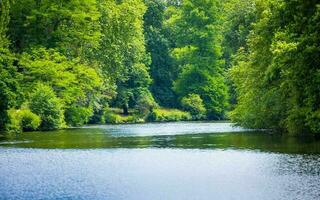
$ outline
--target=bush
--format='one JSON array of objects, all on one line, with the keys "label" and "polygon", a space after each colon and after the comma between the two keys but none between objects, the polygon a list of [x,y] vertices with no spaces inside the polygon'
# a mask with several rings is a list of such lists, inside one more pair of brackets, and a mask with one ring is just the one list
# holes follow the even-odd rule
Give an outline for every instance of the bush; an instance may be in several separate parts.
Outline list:
[{"label": "bush", "polygon": [[64,126],[64,118],[62,106],[59,99],[56,96],[54,92],[51,87],[42,84],[38,84],[37,87],[33,93],[30,98],[30,102],[29,106],[32,112],[40,116],[41,120],[40,130],[52,130],[60,128]]},{"label": "bush", "polygon": [[29,131],[33,131],[38,129],[41,123],[41,120],[39,116],[33,113],[28,109],[24,109],[18,110],[14,109],[10,109],[8,112],[9,120],[10,121],[7,125],[7,127],[6,127],[9,132],[14,132]]},{"label": "bush", "polygon": [[176,109],[170,109],[156,108],[158,109],[154,109],[149,115],[147,119],[149,121],[157,121],[161,122],[166,121],[184,121],[191,120],[192,118],[190,114],[191,113],[186,112]]},{"label": "bush", "polygon": [[139,115],[144,118],[144,117],[148,116],[148,115],[154,108],[158,107],[158,106],[153,97],[151,93],[149,91],[147,92],[142,92],[142,94],[140,94],[137,102],[136,107],[137,110]]},{"label": "bush", "polygon": [[190,112],[193,118],[196,119],[201,119],[205,117],[206,109],[204,106],[203,100],[201,98],[198,94],[194,94],[192,93],[182,98],[181,103],[182,108],[186,111]]},{"label": "bush", "polygon": [[141,118],[137,115],[122,115],[118,113],[111,109],[111,110],[106,111],[104,118],[105,119],[105,123],[117,124],[126,123],[139,123],[144,122],[144,119]]},{"label": "bush", "polygon": [[[14,63],[16,59],[14,55],[10,53],[7,49],[0,48],[0,104],[0,130],[2,130],[6,127],[6,123],[10,122],[9,121],[9,117],[7,111],[10,107],[16,106],[20,105],[18,100],[21,94],[20,92],[19,81],[21,77],[17,71],[17,69],[15,65],[14,67]],[[2,1],[0,2],[1,6],[2,6]],[[0,31],[1,33],[1,29],[0,27]],[[3,11],[2,9],[1,12]],[[1,40],[0,43],[2,42]],[[1,43],[0,46],[2,45]]]},{"label": "bush", "polygon": [[93,109],[91,108],[82,107],[78,105],[73,105],[65,111],[65,120],[68,125],[75,126],[81,126],[85,124],[89,121],[89,119],[93,114]]}]

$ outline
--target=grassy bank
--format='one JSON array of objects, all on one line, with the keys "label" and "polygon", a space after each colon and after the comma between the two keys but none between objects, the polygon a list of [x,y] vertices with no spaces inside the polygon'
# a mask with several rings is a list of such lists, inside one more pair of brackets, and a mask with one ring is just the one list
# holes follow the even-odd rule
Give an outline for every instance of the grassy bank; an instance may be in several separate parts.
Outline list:
[{"label": "grassy bank", "polygon": [[190,113],[176,109],[160,108],[152,109],[154,110],[144,116],[141,116],[137,111],[133,109],[129,110],[129,115],[123,115],[122,110],[117,108],[110,108],[106,113],[104,119],[105,117],[105,123],[110,124],[134,123],[155,122],[159,122],[180,121],[187,121],[192,120],[192,117]]}]

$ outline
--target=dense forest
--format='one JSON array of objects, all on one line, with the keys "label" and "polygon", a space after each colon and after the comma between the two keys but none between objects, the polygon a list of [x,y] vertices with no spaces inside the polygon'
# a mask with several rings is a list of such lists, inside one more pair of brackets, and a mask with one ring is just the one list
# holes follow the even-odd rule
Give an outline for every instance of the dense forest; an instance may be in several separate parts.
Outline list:
[{"label": "dense forest", "polygon": [[320,134],[320,3],[316,0],[120,0],[0,0],[1,5],[0,22],[0,129],[14,132],[38,130],[49,130],[82,125],[89,123],[108,123],[183,120],[219,120],[230,119],[237,124],[247,128],[270,129],[293,134]]}]

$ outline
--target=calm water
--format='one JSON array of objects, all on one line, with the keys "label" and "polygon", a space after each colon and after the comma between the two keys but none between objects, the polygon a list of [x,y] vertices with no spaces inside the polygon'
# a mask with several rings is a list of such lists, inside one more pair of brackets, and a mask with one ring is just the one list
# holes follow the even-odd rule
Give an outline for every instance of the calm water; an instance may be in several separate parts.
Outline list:
[{"label": "calm water", "polygon": [[172,123],[133,125],[91,126],[79,129],[74,129],[43,133],[25,133],[18,136],[8,135],[0,137],[0,199],[105,199],[109,200],[120,199],[145,199],[149,200],[158,199],[197,200],[208,199],[255,199],[259,200],[320,199],[320,141],[312,138],[296,138],[251,131],[233,127],[228,123],[193,123]]}]

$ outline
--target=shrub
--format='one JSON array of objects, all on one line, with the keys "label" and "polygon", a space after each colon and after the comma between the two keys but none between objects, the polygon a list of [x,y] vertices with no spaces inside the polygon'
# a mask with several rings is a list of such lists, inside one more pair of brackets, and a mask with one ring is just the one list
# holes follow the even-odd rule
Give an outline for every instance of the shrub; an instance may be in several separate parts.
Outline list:
[{"label": "shrub", "polygon": [[118,113],[117,113],[113,110],[108,110],[105,114],[104,119],[105,117],[105,123],[117,124],[126,123],[139,123],[144,122],[144,119],[141,118],[137,115],[122,115]]},{"label": "shrub", "polygon": [[10,121],[7,125],[7,127],[6,127],[9,132],[14,132],[29,131],[33,131],[38,129],[41,123],[41,120],[39,116],[33,113],[28,109],[24,108],[26,109],[17,110],[15,109],[11,109],[8,111],[9,121]]},{"label": "shrub", "polygon": [[191,120],[192,118],[190,114],[191,113],[186,112],[176,109],[170,109],[156,108],[158,109],[154,109],[149,115],[147,119],[149,121],[161,121],[159,122],[166,121],[184,121]]},{"label": "shrub", "polygon": [[38,129],[41,123],[41,118],[37,115],[33,113],[28,109],[24,110],[22,110],[21,115],[21,124],[23,131],[33,131]]},{"label": "shrub", "polygon": [[194,119],[200,119],[205,117],[206,109],[204,105],[203,101],[199,95],[197,94],[193,94],[193,93],[186,96],[181,99],[181,105],[183,109],[189,112],[190,112]]},{"label": "shrub", "polygon": [[144,117],[148,116],[149,113],[153,111],[152,110],[158,106],[153,97],[151,93],[149,91],[147,92],[143,92],[143,93],[139,95],[139,98],[136,105],[136,108],[140,116],[144,118]]},{"label": "shrub", "polygon": [[78,105],[73,105],[65,111],[65,120],[68,125],[75,126],[81,126],[85,124],[89,121],[89,119],[93,114],[93,109],[91,108],[82,107]]},{"label": "shrub", "polygon": [[30,102],[29,106],[32,112],[40,116],[41,120],[40,130],[51,130],[60,128],[64,126],[64,117],[63,112],[62,105],[60,102],[59,98],[57,98],[54,92],[51,87],[42,84],[38,84],[37,87],[32,94],[30,98]]}]

